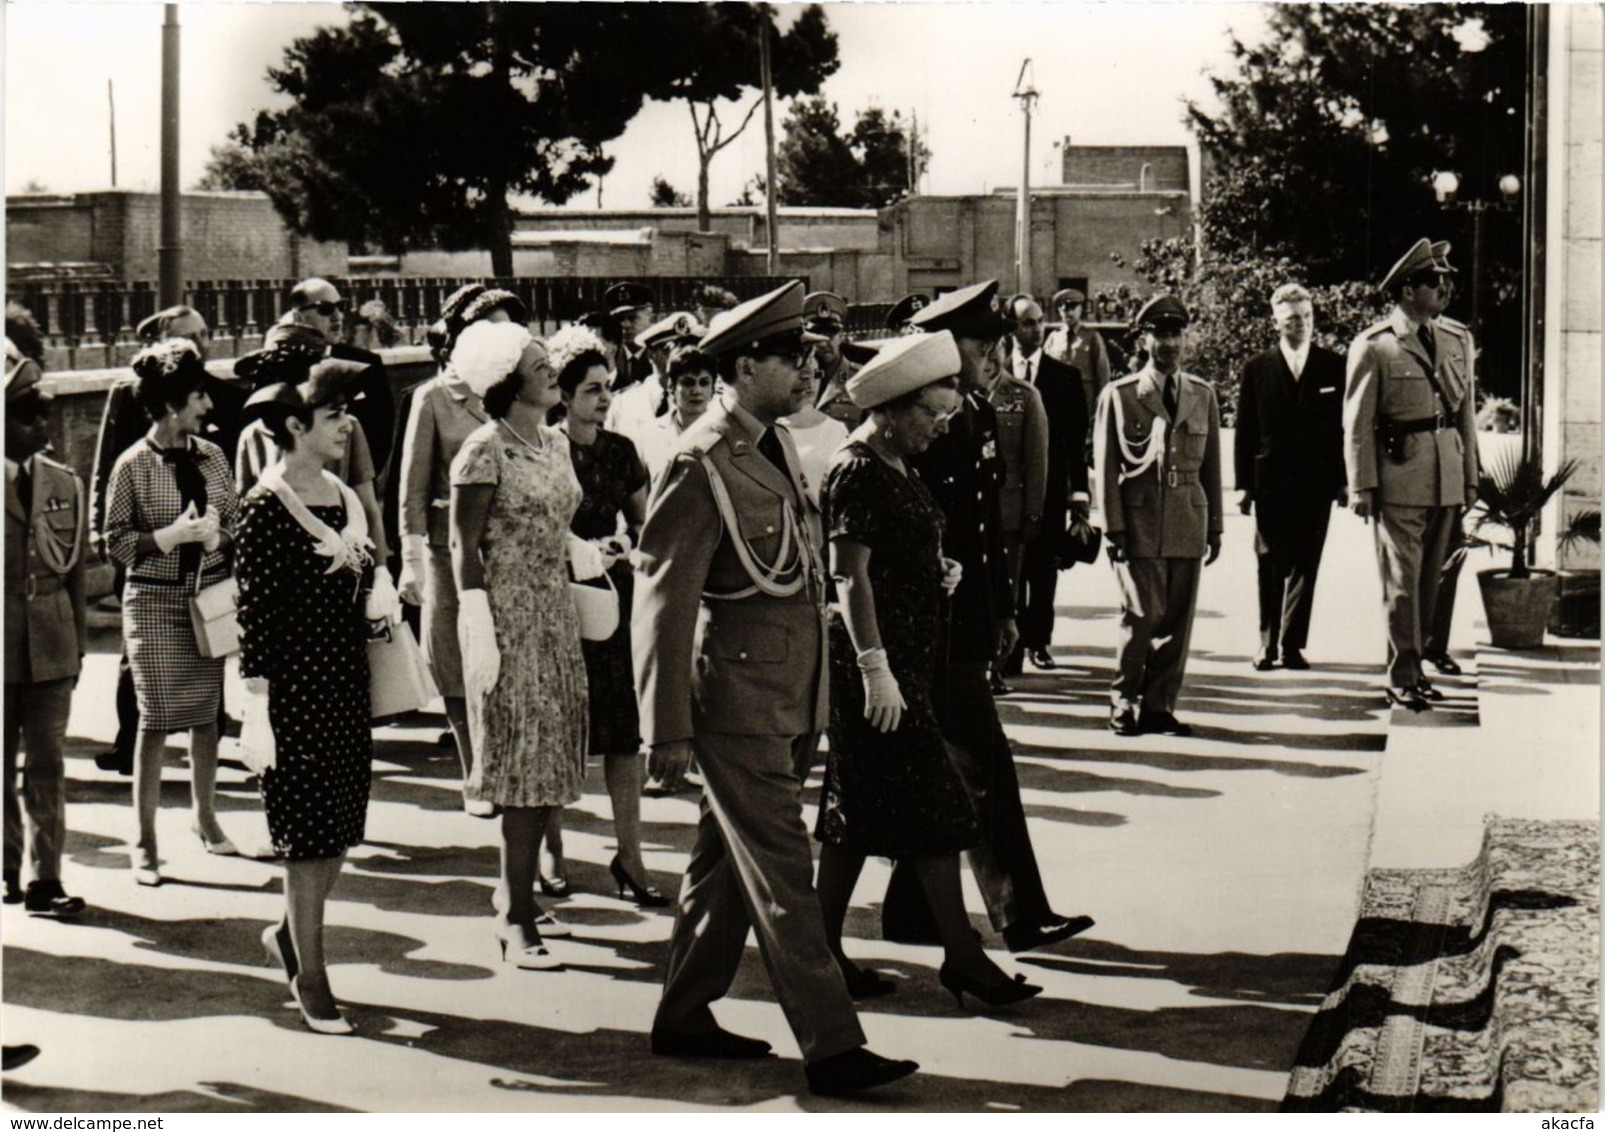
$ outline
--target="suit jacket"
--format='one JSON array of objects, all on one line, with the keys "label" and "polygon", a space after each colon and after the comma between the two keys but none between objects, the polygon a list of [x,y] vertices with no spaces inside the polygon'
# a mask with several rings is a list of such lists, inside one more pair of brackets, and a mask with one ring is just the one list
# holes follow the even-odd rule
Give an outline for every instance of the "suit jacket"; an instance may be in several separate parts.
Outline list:
[{"label": "suit jacket", "polygon": [[81,480],[73,471],[41,454],[31,458],[32,491],[30,505],[25,511],[17,489],[18,465],[7,459],[5,467],[5,628],[4,683],[29,684],[77,677],[87,645],[83,554],[87,545],[89,508]]},{"label": "suit jacket", "polygon": [[[650,746],[690,739],[698,732],[793,737],[824,729],[829,721],[821,515],[802,486],[795,448],[784,426],[776,425],[791,473],[786,477],[756,448],[763,426],[733,402],[717,401],[680,438],[673,459],[654,485],[641,535],[631,633],[643,739]],[[785,598],[756,591],[743,552],[759,567],[786,566],[782,578],[803,578],[798,592]],[[728,495],[736,530],[722,520],[704,457]]]},{"label": "suit jacket", "polygon": [[1295,380],[1279,345],[1253,357],[1244,368],[1240,387],[1234,454],[1236,485],[1259,499],[1296,500],[1320,503],[1332,501],[1345,485],[1342,413],[1345,365],[1340,355],[1312,344],[1301,376]]},{"label": "suit jacket", "polygon": [[1042,397],[1032,385],[1005,372],[992,389],[989,399],[997,415],[999,453],[1005,474],[1000,491],[1000,522],[1005,535],[1020,536],[1026,517],[1034,517],[1040,525],[1044,519],[1045,498],[1049,489],[1049,424]]},{"label": "suit jacket", "polygon": [[988,400],[976,392],[967,393],[946,434],[937,438],[926,451],[907,461],[918,473],[944,515],[943,554],[962,563],[962,580],[952,596],[947,661],[977,664],[992,659],[996,649],[996,622],[1015,616],[1013,589],[1004,557],[1000,497],[1004,469],[999,455],[997,414]]},{"label": "suit jacket", "polygon": [[1090,421],[1095,414],[1098,399],[1111,380],[1111,364],[1108,348],[1098,331],[1083,325],[1073,337],[1069,335],[1067,328],[1061,327],[1051,332],[1044,343],[1043,352],[1057,360],[1077,369],[1082,379],[1086,418]]},{"label": "suit jacket", "polygon": [[413,396],[393,490],[399,497],[399,529],[401,536],[424,535],[432,548],[448,548],[450,535],[449,511],[451,463],[469,435],[488,421],[481,399],[463,382],[449,371],[423,384]]},{"label": "suit jacket", "polygon": [[[119,381],[108,393],[97,441],[91,500],[92,530],[97,533],[103,530],[110,473],[119,456],[130,447],[144,438],[152,423],[136,399],[137,379]],[[199,436],[220,447],[229,465],[233,466],[240,436],[243,407],[251,391],[245,384],[208,375],[204,388],[213,406],[203,422]]]},{"label": "suit jacket", "polygon": [[[1176,420],[1172,426],[1163,406],[1161,377],[1151,366],[1111,384],[1100,397],[1095,431],[1094,503],[1103,513],[1107,534],[1124,534],[1127,558],[1200,558],[1206,553],[1208,537],[1223,532],[1220,468],[1220,416],[1215,392],[1206,380],[1191,374],[1179,374]],[[1165,447],[1154,461],[1138,473],[1126,454],[1144,452],[1157,422],[1166,422]]]},{"label": "suit jacket", "polygon": [[[1435,319],[1435,360],[1429,357],[1402,310],[1395,308],[1390,317],[1360,333],[1349,349],[1344,407],[1345,461],[1351,491],[1377,489],[1379,503],[1419,507],[1463,505],[1475,498],[1478,474],[1474,395],[1474,346],[1468,329],[1450,319]],[[1401,460],[1386,454],[1377,436],[1382,421],[1407,422],[1432,417],[1442,413],[1446,429],[1404,435]],[[1432,376],[1442,391],[1442,403],[1434,390]]]},{"label": "suit jacket", "polygon": [[1031,380],[1041,397],[1048,421],[1048,448],[1047,489],[1044,505],[1044,529],[1063,530],[1069,502],[1079,496],[1084,501],[1089,488],[1089,468],[1092,453],[1091,421],[1096,401],[1095,395],[1089,400],[1085,392],[1086,383],[1082,372],[1050,354],[1043,348],[1032,361]]}]

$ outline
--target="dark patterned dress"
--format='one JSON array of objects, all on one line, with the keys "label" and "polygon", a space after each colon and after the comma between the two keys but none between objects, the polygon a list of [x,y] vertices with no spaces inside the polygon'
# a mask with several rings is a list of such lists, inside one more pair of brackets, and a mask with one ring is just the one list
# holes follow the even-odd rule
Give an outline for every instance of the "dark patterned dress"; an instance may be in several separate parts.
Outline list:
[{"label": "dark patterned dress", "polygon": [[[269,489],[258,486],[244,500],[236,546],[242,677],[264,677],[269,681],[268,710],[276,747],[276,765],[264,771],[260,783],[274,852],[291,860],[333,858],[363,841],[371,778],[372,749],[364,597],[372,576],[349,569],[327,572],[332,560],[316,553],[314,540]],[[347,524],[344,505],[308,507],[314,516],[337,531]]]},{"label": "dark patterned dress", "polygon": [[829,752],[816,832],[817,839],[872,855],[894,858],[955,853],[976,845],[980,836],[974,813],[941,734],[930,694],[938,644],[943,638],[944,595],[941,588],[942,514],[917,476],[898,473],[857,440],[839,448],[824,477],[823,504],[829,537],[845,537],[870,548],[868,569],[880,637],[907,708],[896,731],[881,734],[864,717],[865,697],[855,651],[840,610],[833,612],[831,626]]},{"label": "dark patterned dress", "polygon": [[[607,641],[581,641],[589,687],[590,717],[590,752],[597,754],[636,755],[641,745],[639,717],[633,673],[630,627],[633,587],[633,568],[628,560],[619,560],[609,573],[620,598],[619,629]],[[571,526],[572,533],[584,539],[607,538],[617,533],[617,520],[630,496],[648,484],[648,473],[631,440],[621,434],[599,429],[592,445],[570,444],[573,467],[584,494]]]}]

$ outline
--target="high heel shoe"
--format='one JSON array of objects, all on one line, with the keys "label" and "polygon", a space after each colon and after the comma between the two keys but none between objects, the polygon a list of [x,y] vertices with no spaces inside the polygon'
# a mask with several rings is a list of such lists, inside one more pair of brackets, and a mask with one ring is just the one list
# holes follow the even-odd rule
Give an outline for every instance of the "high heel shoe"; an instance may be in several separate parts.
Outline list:
[{"label": "high heel shoe", "polygon": [[563,969],[563,963],[548,952],[537,929],[533,943],[529,941],[524,930],[498,917],[493,931],[500,948],[502,961],[512,964],[521,970],[546,970],[559,971]]},{"label": "high heel shoe", "polygon": [[263,931],[261,938],[264,949],[270,962],[282,968],[292,988],[300,967],[286,923],[282,923],[271,925]]},{"label": "high heel shoe", "polygon": [[159,870],[158,858],[154,850],[147,851],[136,848],[131,854],[131,864],[135,881],[138,886],[153,887],[161,885],[163,879]]},{"label": "high heel shoe", "polygon": [[289,985],[292,997],[301,1014],[304,1024],[315,1033],[330,1036],[346,1036],[354,1033],[355,1029],[344,1017],[338,1015],[332,1019],[317,1018],[309,1013],[302,999],[296,979],[291,979]]},{"label": "high heel shoe", "polygon": [[953,995],[958,1005],[963,1007],[963,994],[967,993],[989,1007],[997,1007],[1011,1005],[1034,997],[1042,992],[1043,987],[1027,983],[1023,975],[1015,975],[1013,981],[1005,984],[987,984],[944,963],[939,972],[939,983]]},{"label": "high heel shoe", "polygon": [[670,899],[660,890],[652,886],[639,884],[630,877],[622,864],[620,857],[616,855],[610,863],[609,871],[618,888],[619,899],[624,899],[626,888],[630,893],[630,897],[637,907],[646,908],[664,907],[670,903]]},{"label": "high heel shoe", "polygon": [[226,835],[214,841],[208,838],[197,823],[191,827],[191,831],[201,842],[207,854],[222,856],[241,856],[240,852]]}]

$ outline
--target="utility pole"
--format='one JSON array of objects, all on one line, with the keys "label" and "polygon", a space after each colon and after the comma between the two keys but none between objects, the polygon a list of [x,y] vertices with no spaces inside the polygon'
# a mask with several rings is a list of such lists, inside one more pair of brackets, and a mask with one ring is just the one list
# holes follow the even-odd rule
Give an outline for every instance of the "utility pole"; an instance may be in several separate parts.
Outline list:
[{"label": "utility pole", "polygon": [[760,12],[759,45],[765,132],[767,261],[767,274],[772,278],[779,274],[775,141],[772,99],[772,76],[770,51],[771,18],[767,8]]},{"label": "utility pole", "polygon": [[164,4],[162,48],[161,147],[161,212],[159,249],[159,301],[164,308],[183,303],[179,180],[179,148],[180,34],[177,3]]},{"label": "utility pole", "polygon": [[1019,99],[1022,112],[1023,130],[1021,179],[1017,199],[1017,224],[1016,291],[1028,294],[1032,291],[1031,242],[1030,141],[1030,126],[1032,110],[1038,94],[1033,85],[1034,72],[1031,59],[1026,57],[1022,65],[1013,97]]},{"label": "utility pole", "polygon": [[116,119],[113,81],[108,77],[107,85],[109,116],[110,182],[113,189],[117,187]]}]

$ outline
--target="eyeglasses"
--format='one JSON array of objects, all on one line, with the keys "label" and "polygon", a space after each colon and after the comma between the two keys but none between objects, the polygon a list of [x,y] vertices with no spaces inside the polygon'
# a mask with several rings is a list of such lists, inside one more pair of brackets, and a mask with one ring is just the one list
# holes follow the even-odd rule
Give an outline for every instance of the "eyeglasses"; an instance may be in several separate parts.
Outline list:
[{"label": "eyeglasses", "polygon": [[798,369],[806,367],[815,355],[816,343],[802,341],[800,333],[794,337],[789,335],[777,338],[761,343],[756,356],[779,357]]},{"label": "eyeglasses", "polygon": [[344,300],[333,302],[322,302],[311,304],[305,309],[314,310],[325,317],[332,317],[337,311],[344,312],[349,310],[349,304]]},{"label": "eyeglasses", "polygon": [[962,403],[953,409],[948,411],[939,410],[920,402],[915,402],[914,407],[918,409],[934,423],[946,425],[962,410]]}]

